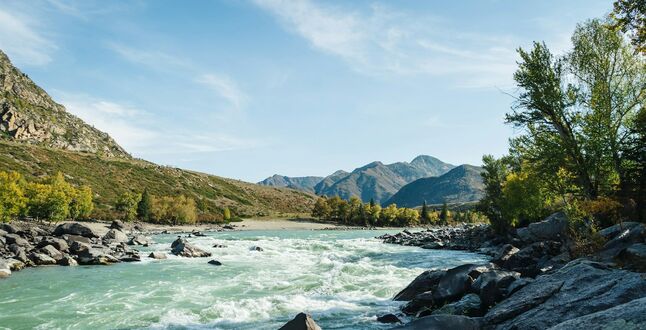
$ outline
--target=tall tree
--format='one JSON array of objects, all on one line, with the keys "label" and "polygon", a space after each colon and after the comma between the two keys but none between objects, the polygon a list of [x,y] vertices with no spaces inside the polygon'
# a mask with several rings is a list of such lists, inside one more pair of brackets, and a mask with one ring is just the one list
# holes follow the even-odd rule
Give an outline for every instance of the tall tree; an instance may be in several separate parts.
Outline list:
[{"label": "tall tree", "polygon": [[151,220],[150,219],[151,214],[152,202],[151,197],[147,188],[145,188],[141,196],[141,198],[137,206],[137,216],[140,220],[145,221]]},{"label": "tall tree", "polygon": [[615,20],[613,27],[617,28],[624,32],[629,34],[632,42],[637,51],[646,54],[646,0],[619,0],[614,3],[614,9],[610,16]]}]

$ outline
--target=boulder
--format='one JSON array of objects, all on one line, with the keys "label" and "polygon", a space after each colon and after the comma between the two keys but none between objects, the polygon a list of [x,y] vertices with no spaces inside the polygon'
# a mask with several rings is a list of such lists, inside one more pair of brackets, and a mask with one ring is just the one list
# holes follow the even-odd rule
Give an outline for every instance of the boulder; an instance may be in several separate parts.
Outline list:
[{"label": "boulder", "polygon": [[578,259],[569,263],[560,269],[537,277],[533,282],[526,285],[509,297],[496,305],[485,315],[485,320],[488,325],[497,329],[513,329],[517,330],[530,329],[545,329],[563,322],[589,314],[605,310],[631,301],[646,296],[646,279],[641,274],[622,270],[612,269],[603,264],[583,259]]},{"label": "boulder", "polygon": [[284,325],[278,330],[322,330],[315,322],[310,315],[304,313],[300,313],[291,320]]},{"label": "boulder", "polygon": [[208,264],[216,266],[220,266],[223,264],[219,261],[215,260],[210,260],[208,263]]},{"label": "boulder", "polygon": [[635,244],[627,248],[619,254],[619,258],[624,266],[631,269],[641,272],[646,272],[646,244],[642,243],[638,243],[640,244]]},{"label": "boulder", "polygon": [[151,239],[143,235],[136,235],[129,240],[131,241],[128,241],[128,245],[136,245],[147,246],[151,244],[152,243]]},{"label": "boulder", "polygon": [[495,265],[496,264],[500,266],[503,266],[508,259],[519,251],[519,249],[514,246],[510,244],[504,244],[494,255],[492,261]]},{"label": "boulder", "polygon": [[0,223],[0,229],[10,234],[14,234],[19,232],[19,228],[14,225],[7,223]]},{"label": "boulder", "polygon": [[531,278],[522,278],[522,277],[518,279],[511,283],[507,289],[507,295],[509,296],[519,290],[523,287],[533,282],[535,280]]},{"label": "boulder", "polygon": [[182,238],[178,238],[177,240],[172,243],[171,248],[172,248],[171,253],[175,255],[186,257],[210,257],[211,253],[202,250],[188,243],[188,241]]},{"label": "boulder", "polygon": [[71,245],[69,250],[74,254],[79,255],[85,253],[93,247],[90,244],[78,241],[73,241]]},{"label": "boulder", "polygon": [[415,296],[412,300],[402,307],[402,311],[407,315],[418,315],[425,312],[430,310],[434,307],[435,303],[433,296],[433,291],[428,291],[419,294]]},{"label": "boulder", "polygon": [[624,304],[594,313],[589,314],[565,321],[554,326],[548,329],[553,330],[585,329],[590,330],[615,329],[646,329],[646,314],[644,311],[646,304],[646,297],[642,298],[636,299]]},{"label": "boulder", "polygon": [[256,251],[260,252],[264,251],[264,249],[258,246],[253,246],[249,249],[252,251]]},{"label": "boulder", "polygon": [[2,229],[0,229],[0,237],[2,237],[6,235],[7,233],[8,235],[8,232]]},{"label": "boulder", "polygon": [[607,242],[606,243],[598,254],[602,261],[611,261],[618,257],[625,249],[637,243],[643,243],[646,238],[646,228],[642,223],[625,229],[618,234],[612,239]]},{"label": "boulder", "polygon": [[399,301],[409,301],[416,297],[415,296],[419,294],[427,291],[434,290],[437,286],[441,278],[446,272],[442,270],[429,270],[424,272],[418,276],[405,288],[396,295],[392,300]]},{"label": "boulder", "polygon": [[115,220],[111,222],[110,229],[114,229],[118,230],[123,231],[124,227],[125,229],[124,223],[120,220]]},{"label": "boulder", "polygon": [[5,278],[10,276],[12,272],[9,265],[4,259],[0,259],[0,278]]},{"label": "boulder", "polygon": [[165,253],[159,252],[151,252],[149,255],[150,258],[157,259],[167,259],[167,257]]},{"label": "boulder", "polygon": [[568,223],[567,216],[562,212],[558,212],[551,215],[542,221],[529,224],[527,228],[532,236],[538,240],[561,241],[566,235],[566,231]]},{"label": "boulder", "polygon": [[452,315],[461,315],[474,317],[477,316],[482,316],[483,312],[481,298],[476,294],[470,293],[462,297],[459,301],[444,305],[438,309],[435,310],[430,314],[435,315],[447,314]]},{"label": "boulder", "polygon": [[64,235],[63,237],[70,247],[73,243],[74,242],[79,242],[89,244],[91,244],[91,240],[89,238],[77,235]]},{"label": "boulder", "polygon": [[68,252],[69,250],[69,246],[67,242],[63,239],[49,236],[44,238],[37,244],[37,248],[41,248],[50,245],[57,249],[59,251],[64,252]]},{"label": "boulder", "polygon": [[75,259],[70,256],[67,255],[62,258],[62,259],[58,261],[58,264],[62,266],[77,266],[78,264],[78,263]]},{"label": "boulder", "polygon": [[400,319],[395,315],[391,313],[383,315],[380,316],[377,316],[377,321],[381,323],[386,323],[390,324],[391,323],[402,323]]},{"label": "boulder", "polygon": [[480,272],[476,269],[481,266],[471,264],[466,264],[447,270],[446,272],[441,278],[436,289],[433,293],[433,297],[434,303],[440,305],[449,302],[459,300],[469,289],[474,280],[473,276],[477,276]]},{"label": "boulder", "polygon": [[34,264],[39,265],[54,265],[56,264],[56,260],[49,256],[43,253],[41,253],[33,252],[29,254],[29,258]]},{"label": "boulder", "polygon": [[139,253],[136,251],[126,251],[123,253],[118,257],[119,261],[126,262],[137,262],[141,261],[141,257]]},{"label": "boulder", "polygon": [[91,238],[99,237],[99,235],[90,227],[86,225],[79,223],[73,222],[69,222],[71,223],[66,223],[58,225],[54,230],[53,234],[56,236],[61,236],[66,234],[69,235],[76,235]]},{"label": "boulder", "polygon": [[215,244],[211,247],[216,248],[224,248],[228,247],[225,245],[219,244]]},{"label": "boulder", "polygon": [[534,277],[542,272],[543,266],[553,257],[560,254],[561,243],[554,241],[543,241],[530,244],[509,257],[508,260],[504,263],[503,268],[514,271],[520,272],[522,276]]},{"label": "boulder", "polygon": [[63,254],[54,247],[51,245],[47,245],[39,249],[40,252],[47,255],[57,261],[61,260],[63,258]]},{"label": "boulder", "polygon": [[480,318],[473,318],[465,316],[455,315],[429,315],[431,316],[422,317],[404,325],[393,328],[394,329],[419,330],[444,330],[448,329],[473,330],[480,330],[482,327]]},{"label": "boulder", "polygon": [[11,258],[13,259],[8,259],[6,262],[9,267],[11,271],[19,271],[25,268],[26,266],[27,265],[23,262],[19,260],[15,259]]},{"label": "boulder", "polygon": [[92,248],[87,251],[83,253],[78,256],[78,263],[84,265],[108,265],[119,262],[117,258],[111,255],[107,254],[100,250]]},{"label": "boulder", "polygon": [[112,242],[118,242],[116,243],[124,242],[128,241],[128,237],[120,230],[116,229],[110,229],[103,237],[104,242],[105,241]]},{"label": "boulder", "polygon": [[10,251],[14,254],[14,258],[26,263],[30,261],[28,257],[27,256],[26,250],[24,247],[16,245],[17,244],[13,244],[9,246],[9,251]]},{"label": "boulder", "polygon": [[611,240],[617,237],[621,233],[628,229],[638,226],[643,225],[638,222],[622,222],[603,229],[598,231],[598,234],[607,240]]},{"label": "boulder", "polygon": [[6,244],[10,245],[13,244],[18,245],[16,246],[26,247],[30,246],[29,242],[20,236],[16,234],[8,234],[4,236],[6,241]]},{"label": "boulder", "polygon": [[507,294],[507,290],[512,283],[520,277],[520,274],[516,272],[499,270],[492,270],[492,271],[481,274],[478,278],[472,285],[472,290],[479,294],[483,307],[487,308],[502,300]]}]

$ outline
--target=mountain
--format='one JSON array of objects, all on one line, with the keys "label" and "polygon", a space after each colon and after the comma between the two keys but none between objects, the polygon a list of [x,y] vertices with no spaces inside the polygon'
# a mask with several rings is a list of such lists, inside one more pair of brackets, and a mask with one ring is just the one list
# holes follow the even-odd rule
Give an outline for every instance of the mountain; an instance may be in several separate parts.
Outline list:
[{"label": "mountain", "polygon": [[107,134],[96,129],[66,111],[63,106],[53,101],[49,95],[24,74],[14,67],[5,54],[0,51],[0,156],[0,171],[17,171],[29,180],[50,176],[60,172],[64,173],[68,181],[74,184],[90,186],[94,193],[96,216],[100,217],[109,213],[118,195],[124,192],[134,190],[140,192],[147,188],[153,195],[184,195],[195,198],[201,211],[221,214],[223,207],[230,207],[236,215],[282,215],[309,212],[315,200],[314,195],[291,189],[268,187],[197,172],[159,165],[132,157]]},{"label": "mountain", "polygon": [[316,193],[320,195],[333,196],[339,196],[345,199],[355,196],[366,202],[372,199],[382,204],[402,187],[408,183],[419,178],[442,175],[454,167],[453,165],[445,163],[433,157],[423,155],[417,157],[410,162],[399,162],[387,165],[377,161],[358,168],[350,173],[343,175],[337,171],[332,175],[336,178],[327,177],[320,183],[315,188]]},{"label": "mountain", "polygon": [[281,187],[285,187],[308,192],[314,193],[314,188],[324,177],[309,176],[303,177],[291,177],[283,176],[276,174],[257,183],[264,186]]},{"label": "mountain", "polygon": [[26,75],[12,65],[7,55],[0,51],[0,138],[9,139],[31,144],[54,148],[83,152],[96,153],[110,157],[130,158],[129,154],[122,148],[107,134],[98,130],[87,124],[77,117],[67,112],[63,106],[53,101],[47,93],[39,87]]},{"label": "mountain", "polygon": [[330,187],[337,181],[346,176],[350,174],[350,173],[343,170],[338,170],[332,174],[322,179],[319,183],[315,185],[314,190],[317,195],[321,195],[323,191],[327,190]]},{"label": "mountain", "polygon": [[484,170],[480,167],[469,165],[461,165],[438,177],[433,177],[418,179],[404,186],[383,205],[388,205],[393,203],[403,207],[413,207],[422,205],[424,201],[430,204],[475,202],[482,198],[484,191],[484,186],[480,173]]}]

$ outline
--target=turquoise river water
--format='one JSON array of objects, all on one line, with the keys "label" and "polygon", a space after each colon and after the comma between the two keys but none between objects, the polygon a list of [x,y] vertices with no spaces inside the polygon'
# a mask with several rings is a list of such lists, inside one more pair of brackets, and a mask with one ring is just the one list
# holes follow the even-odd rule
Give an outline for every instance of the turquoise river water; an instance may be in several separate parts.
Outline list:
[{"label": "turquoise river water", "polygon": [[[282,230],[278,231],[251,231],[207,233],[207,237],[189,238],[190,242],[213,253],[213,258],[222,262],[222,266],[207,265],[208,258],[181,258],[170,255],[168,260],[154,260],[147,258],[137,263],[123,263],[110,266],[48,267],[25,269],[0,282],[0,329],[277,329],[300,311],[309,312],[323,329],[386,329],[390,326],[377,324],[375,315],[397,311],[401,303],[392,301],[393,296],[424,270],[434,268],[444,268],[470,262],[484,262],[486,257],[477,254],[455,251],[439,251],[385,244],[374,238],[386,231],[334,231]],[[168,252],[175,235],[152,236],[156,244],[141,249],[143,257],[151,251]],[[264,252],[250,251],[252,246],[261,246]],[[225,244],[227,248],[212,248],[214,243]]]}]

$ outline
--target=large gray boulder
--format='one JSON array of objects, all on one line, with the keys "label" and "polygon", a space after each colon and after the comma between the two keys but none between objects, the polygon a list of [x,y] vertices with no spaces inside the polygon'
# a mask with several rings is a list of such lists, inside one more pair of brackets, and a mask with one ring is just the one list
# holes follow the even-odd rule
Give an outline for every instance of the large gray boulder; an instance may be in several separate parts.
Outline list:
[{"label": "large gray boulder", "polygon": [[54,265],[56,264],[56,260],[51,257],[47,255],[42,253],[33,252],[29,254],[29,255],[30,260],[35,264],[40,266],[41,265]]},{"label": "large gray boulder", "polygon": [[471,317],[482,316],[483,312],[481,299],[477,294],[471,293],[462,297],[459,301],[444,305],[438,309],[432,311],[431,315],[439,315],[443,314],[471,316]]},{"label": "large gray boulder", "polygon": [[553,241],[562,241],[566,236],[566,231],[568,222],[567,217],[563,212],[558,212],[551,215],[542,221],[532,223],[525,228],[518,229],[517,234],[524,242],[529,243],[548,240]]},{"label": "large gray boulder", "polygon": [[561,253],[561,243],[554,241],[542,241],[533,243],[523,248],[509,257],[504,263],[503,268],[521,273],[522,276],[534,277],[542,272],[544,268],[551,269],[549,260]]},{"label": "large gray boulder", "polygon": [[13,234],[18,233],[19,229],[19,228],[14,225],[7,223],[0,223],[0,229],[8,233]]},{"label": "large gray boulder", "polygon": [[6,244],[9,245],[14,244],[18,246],[25,247],[31,246],[27,240],[16,234],[8,234],[4,236],[6,241]]},{"label": "large gray boulder", "polygon": [[57,262],[63,258],[63,254],[54,247],[51,245],[47,245],[39,249],[40,252],[47,255],[57,261]]},{"label": "large gray boulder", "polygon": [[162,260],[160,259],[167,259],[167,255],[165,253],[159,252],[151,252],[149,255],[150,258]]},{"label": "large gray boulder", "polygon": [[485,320],[488,325],[500,329],[512,329],[516,330],[533,329],[545,329],[571,319],[611,308],[646,296],[646,279],[641,274],[622,270],[612,269],[600,263],[582,259],[578,259],[569,263],[557,271],[539,276],[533,282],[528,284],[503,301],[493,307],[485,316]]},{"label": "large gray boulder", "polygon": [[125,229],[124,223],[120,220],[115,220],[111,222],[110,229],[114,229],[118,230],[123,231],[124,227]]},{"label": "large gray boulder", "polygon": [[493,270],[488,272],[481,274],[471,287],[473,291],[477,292],[482,302],[483,307],[487,308],[502,300],[506,296],[508,287],[521,276],[517,272],[498,270]]},{"label": "large gray boulder", "polygon": [[646,244],[640,243],[638,244],[634,244],[624,250],[620,253],[619,258],[624,266],[634,270],[642,272],[646,272]]},{"label": "large gray boulder", "polygon": [[45,237],[37,244],[37,248],[41,248],[50,245],[62,252],[66,252],[69,251],[69,245],[64,239],[48,236],[49,237]]},{"label": "large gray boulder", "polygon": [[126,242],[128,241],[128,237],[121,230],[115,229],[111,229],[103,236],[103,240],[109,242],[115,242],[119,243],[122,242]]},{"label": "large gray boulder", "polygon": [[433,300],[436,305],[441,305],[445,303],[459,300],[462,296],[470,290],[471,285],[478,276],[492,267],[491,265],[482,265],[466,264],[447,270],[446,272],[441,278],[436,289],[433,293]]},{"label": "large gray boulder", "polygon": [[9,264],[3,259],[0,259],[0,278],[5,278],[10,276],[12,272],[11,271]]},{"label": "large gray boulder", "polygon": [[151,239],[143,235],[135,235],[135,236],[131,238],[128,242],[128,245],[136,245],[147,246],[151,244],[152,243]]},{"label": "large gray boulder", "polygon": [[66,223],[58,225],[55,229],[53,233],[56,236],[61,236],[66,234],[71,235],[76,235],[91,238],[98,238],[99,236],[92,228],[86,225],[79,223],[73,222],[69,222],[71,223]]},{"label": "large gray boulder", "polygon": [[394,329],[419,330],[445,330],[449,329],[460,330],[480,330],[482,327],[480,318],[473,318],[465,316],[455,315],[429,315],[431,316],[422,317],[404,325],[393,328]]},{"label": "large gray boulder", "polygon": [[187,240],[182,238],[179,238],[171,244],[171,252],[172,254],[184,257],[210,257],[211,253],[202,250],[190,244],[189,244]]},{"label": "large gray boulder", "polygon": [[284,325],[278,330],[322,330],[314,321],[309,314],[300,313],[291,320]]},{"label": "large gray boulder", "polygon": [[421,293],[433,290],[436,288],[439,282],[442,277],[446,272],[442,270],[427,270],[418,276],[405,288],[396,295],[392,300],[399,301],[409,301],[413,299],[417,295]]},{"label": "large gray boulder", "polygon": [[558,324],[548,329],[557,330],[582,329],[591,330],[614,329],[631,330],[646,329],[646,297],[644,298],[636,299],[624,304],[594,313],[572,319]]},{"label": "large gray boulder", "polygon": [[622,223],[616,224],[598,231],[598,234],[605,238],[607,240],[611,240],[615,238],[621,233],[627,229],[630,229],[636,226],[639,226],[643,224],[636,222],[624,222]]},{"label": "large gray boulder", "polygon": [[510,244],[505,244],[495,253],[492,260],[490,261],[497,265],[502,266],[503,266],[511,256],[520,251],[519,250],[519,249],[514,246]]},{"label": "large gray boulder", "polygon": [[642,223],[634,226],[626,228],[606,243],[598,254],[601,259],[607,261],[611,261],[616,258],[627,248],[637,243],[643,243],[646,238],[646,228]]}]

